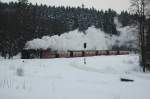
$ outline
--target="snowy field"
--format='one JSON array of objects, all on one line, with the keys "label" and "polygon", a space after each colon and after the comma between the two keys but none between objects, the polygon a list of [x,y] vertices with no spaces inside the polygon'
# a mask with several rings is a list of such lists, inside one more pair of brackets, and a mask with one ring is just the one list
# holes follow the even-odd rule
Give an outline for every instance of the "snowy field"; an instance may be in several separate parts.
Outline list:
[{"label": "snowy field", "polygon": [[[0,59],[0,99],[150,99],[150,73],[142,73],[138,64],[138,55],[122,55],[120,56],[102,56],[90,57],[86,58],[88,63],[85,66],[83,63],[83,58],[70,58],[48,59],[36,59],[28,60],[16,59],[8,60]],[[121,82],[119,78],[126,78],[134,80],[134,82]]]}]

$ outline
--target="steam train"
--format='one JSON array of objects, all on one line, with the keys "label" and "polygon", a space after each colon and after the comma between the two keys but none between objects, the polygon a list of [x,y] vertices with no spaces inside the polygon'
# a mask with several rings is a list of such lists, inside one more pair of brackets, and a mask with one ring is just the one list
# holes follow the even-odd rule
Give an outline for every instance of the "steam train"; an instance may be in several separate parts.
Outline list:
[{"label": "steam train", "polygon": [[117,50],[119,51],[104,50],[87,50],[83,51],[85,50],[73,51],[59,51],[43,50],[23,50],[21,53],[21,58],[24,59],[41,59],[56,58],[65,58],[78,57],[82,57],[93,56],[108,55],[122,55],[129,54],[129,51],[123,51]]}]

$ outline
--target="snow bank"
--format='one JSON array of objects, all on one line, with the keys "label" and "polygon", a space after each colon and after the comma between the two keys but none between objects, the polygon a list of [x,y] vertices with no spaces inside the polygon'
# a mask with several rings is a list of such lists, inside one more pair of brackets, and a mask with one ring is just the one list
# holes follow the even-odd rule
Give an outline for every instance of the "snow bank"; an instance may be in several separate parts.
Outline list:
[{"label": "snow bank", "polygon": [[70,50],[83,50],[83,43],[87,42],[87,50],[106,50],[111,49],[113,45],[121,46],[132,47],[137,48],[137,44],[135,44],[137,41],[137,36],[134,36],[137,34],[137,30],[135,26],[133,26],[121,27],[121,24],[119,23],[117,18],[115,18],[114,21],[117,27],[117,29],[120,33],[120,35],[118,36],[115,35],[111,36],[108,34],[104,32],[99,29],[97,29],[93,26],[88,28],[85,32],[86,33],[80,32],[77,30],[71,31],[63,34],[59,36],[57,35],[49,37],[50,36],[45,36],[40,39],[38,38],[35,39],[27,42],[25,48],[28,49],[46,49],[50,48],[53,50],[65,50],[63,51]]},{"label": "snow bank", "polygon": [[0,58],[0,59],[4,59],[1,55]]},{"label": "snow bank", "polygon": [[18,55],[13,56],[12,60],[13,59],[21,59],[21,53],[16,54]]}]

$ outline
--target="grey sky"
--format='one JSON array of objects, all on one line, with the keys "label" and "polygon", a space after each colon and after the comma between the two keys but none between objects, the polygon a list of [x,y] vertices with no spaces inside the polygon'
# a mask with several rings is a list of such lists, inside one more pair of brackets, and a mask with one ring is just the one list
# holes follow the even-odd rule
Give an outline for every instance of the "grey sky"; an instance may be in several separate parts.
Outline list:
[{"label": "grey sky", "polygon": [[[62,5],[66,6],[70,5],[68,6],[81,6],[83,3],[85,6],[86,7],[93,7],[97,9],[106,9],[111,8],[117,11],[118,12],[120,12],[122,10],[128,10],[130,3],[129,1],[131,0],[28,0],[29,2],[36,3],[36,1],[39,5],[41,3],[49,5],[54,5],[58,6]],[[5,2],[14,1],[18,1],[16,0],[2,0],[1,1]]]}]

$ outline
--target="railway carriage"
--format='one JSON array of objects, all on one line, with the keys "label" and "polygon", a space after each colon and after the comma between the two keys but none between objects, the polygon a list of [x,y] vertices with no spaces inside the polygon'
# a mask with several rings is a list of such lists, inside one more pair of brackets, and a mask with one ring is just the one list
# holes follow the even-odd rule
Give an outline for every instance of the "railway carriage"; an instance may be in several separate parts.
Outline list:
[{"label": "railway carriage", "polygon": [[69,58],[70,56],[70,52],[66,51],[58,51],[60,52],[56,52],[57,57],[64,58],[62,57],[66,58]]},{"label": "railway carriage", "polygon": [[97,50],[97,55],[108,55],[108,51],[104,50],[99,50],[98,52]]},{"label": "railway carriage", "polygon": [[96,51],[85,51],[85,56],[96,56]]},{"label": "railway carriage", "polygon": [[129,54],[129,51],[119,51],[119,55],[124,55]]},{"label": "railway carriage", "polygon": [[71,52],[73,56],[71,57],[80,57],[84,56],[83,53],[83,51],[71,51]]},{"label": "railway carriage", "polygon": [[119,55],[119,51],[109,51],[109,55]]}]

